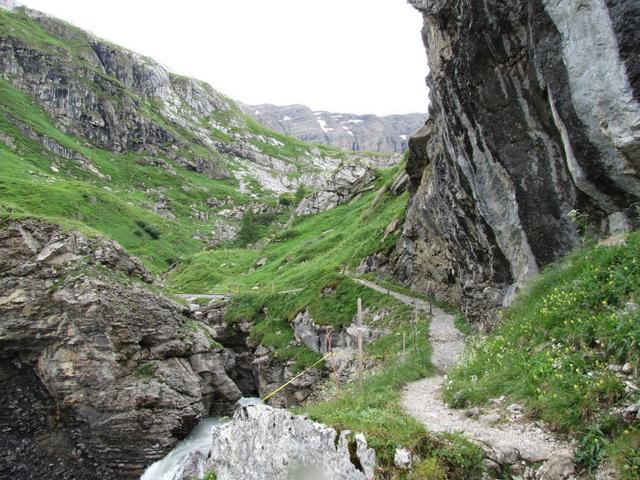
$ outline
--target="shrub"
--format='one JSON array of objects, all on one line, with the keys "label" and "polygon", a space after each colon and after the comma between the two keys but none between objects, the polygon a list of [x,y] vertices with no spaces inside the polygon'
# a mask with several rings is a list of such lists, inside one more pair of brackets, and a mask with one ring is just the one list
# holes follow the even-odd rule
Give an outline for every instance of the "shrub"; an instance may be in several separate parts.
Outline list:
[{"label": "shrub", "polygon": [[242,219],[241,223],[241,227],[237,238],[237,242],[240,246],[245,247],[249,244],[255,242],[258,238],[258,233],[255,221],[255,215],[251,210],[247,210]]}]

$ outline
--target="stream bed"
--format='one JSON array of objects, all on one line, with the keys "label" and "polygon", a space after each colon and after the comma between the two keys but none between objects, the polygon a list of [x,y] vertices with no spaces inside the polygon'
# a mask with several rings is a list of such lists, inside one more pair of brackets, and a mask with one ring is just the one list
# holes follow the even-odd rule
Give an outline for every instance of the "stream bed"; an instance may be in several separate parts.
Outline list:
[{"label": "stream bed", "polygon": [[[213,427],[224,423],[230,421],[230,417],[210,417],[202,419],[189,435],[177,444],[172,451],[162,459],[154,463],[146,469],[140,480],[172,480],[177,477],[182,472],[191,453],[199,452],[206,456],[208,454],[212,444],[212,437],[211,432]],[[244,406],[263,402],[258,398],[243,398],[238,401],[238,405]]]}]

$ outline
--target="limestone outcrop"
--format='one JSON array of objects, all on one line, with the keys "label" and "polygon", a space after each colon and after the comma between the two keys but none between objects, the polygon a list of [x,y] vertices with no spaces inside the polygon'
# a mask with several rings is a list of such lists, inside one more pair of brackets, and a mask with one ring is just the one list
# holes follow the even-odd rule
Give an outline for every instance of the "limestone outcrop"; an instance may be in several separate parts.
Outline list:
[{"label": "limestone outcrop", "polygon": [[268,128],[313,143],[333,145],[345,150],[400,153],[407,150],[409,137],[424,125],[426,114],[416,113],[384,116],[347,114],[322,111],[314,111],[303,105],[276,106],[268,104],[253,105],[242,105],[243,110]]},{"label": "limestone outcrop", "polygon": [[[213,430],[213,442],[205,470],[214,470],[219,480],[283,479],[298,478],[321,480],[370,480],[374,478],[375,452],[369,448],[363,435],[357,433],[353,439],[350,431],[344,431],[339,434],[333,429],[284,410],[262,405],[243,406],[237,410],[232,421]],[[352,443],[353,459],[349,450]]]},{"label": "limestone outcrop", "polygon": [[468,0],[409,0],[424,16],[423,36],[430,68],[428,84],[432,96],[428,123],[410,142],[410,155],[407,167],[412,195],[402,238],[390,268],[418,290],[431,292],[453,303],[460,304],[473,316],[510,302],[517,288],[541,268],[579,245],[581,234],[620,231],[638,225],[640,192],[640,76],[638,72],[640,5],[634,0],[607,1],[553,2],[545,0],[472,2]]},{"label": "limestone outcrop", "polygon": [[295,211],[295,215],[309,215],[319,213],[333,208],[350,200],[367,189],[375,179],[375,173],[369,166],[362,164],[347,164],[341,166],[334,171],[324,187],[319,191],[304,199],[298,206]]},{"label": "limestone outcrop", "polygon": [[156,292],[148,283],[152,277],[137,259],[131,257],[116,243],[83,235],[42,221],[2,221],[0,225],[0,432],[0,478],[137,479],[146,466],[160,458],[204,416],[230,414],[241,395],[240,390],[225,372],[224,350],[214,342],[211,328],[186,316],[180,305]]}]

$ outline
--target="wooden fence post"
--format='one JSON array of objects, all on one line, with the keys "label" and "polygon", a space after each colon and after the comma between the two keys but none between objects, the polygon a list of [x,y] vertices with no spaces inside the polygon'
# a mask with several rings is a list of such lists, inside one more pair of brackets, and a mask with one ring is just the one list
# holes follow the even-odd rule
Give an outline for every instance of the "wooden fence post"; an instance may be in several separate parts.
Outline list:
[{"label": "wooden fence post", "polygon": [[418,304],[414,305],[414,309],[412,317],[413,337],[413,342],[414,354],[417,354],[417,331],[418,313],[418,309],[417,305]]},{"label": "wooden fence post", "polygon": [[363,336],[362,325],[363,321],[362,314],[362,305],[361,298],[357,298],[357,335],[358,357],[358,375],[360,388],[362,389],[363,383]]}]

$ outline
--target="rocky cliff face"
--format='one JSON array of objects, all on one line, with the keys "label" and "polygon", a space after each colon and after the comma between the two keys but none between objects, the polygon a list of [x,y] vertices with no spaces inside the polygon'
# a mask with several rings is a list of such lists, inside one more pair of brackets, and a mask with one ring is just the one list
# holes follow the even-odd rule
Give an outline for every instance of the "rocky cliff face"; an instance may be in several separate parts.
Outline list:
[{"label": "rocky cliff face", "polygon": [[[249,193],[255,184],[278,193],[295,190],[300,184],[315,188],[324,185],[331,171],[348,158],[338,150],[322,149],[301,143],[265,129],[244,114],[235,102],[218,92],[207,83],[174,74],[152,59],[112,44],[56,18],[27,8],[16,8],[7,0],[0,12],[0,77],[27,94],[44,109],[60,130],[87,141],[86,145],[117,153],[137,152],[193,170],[216,179],[237,178],[244,193]],[[390,158],[372,157],[365,159],[374,165],[385,164]],[[39,134],[38,143],[49,145],[56,141],[48,136]],[[7,118],[23,134],[26,127],[14,118]]]},{"label": "rocky cliff face", "polygon": [[424,16],[423,36],[431,71],[428,82],[431,93],[430,121],[410,142],[409,172],[413,194],[395,264],[396,272],[419,289],[433,292],[476,313],[508,301],[519,284],[578,244],[581,230],[606,233],[621,231],[638,224],[638,202],[640,198],[640,92],[639,55],[640,4],[633,0],[594,0],[558,2],[544,0],[475,2],[467,0],[409,0]]},{"label": "rocky cliff face", "polygon": [[77,233],[65,233],[59,227],[43,222],[28,220],[19,222],[5,222],[0,225],[0,428],[0,478],[71,478],[84,479],[137,478],[147,465],[160,458],[204,416],[230,413],[241,392],[225,372],[225,351],[212,340],[212,332],[207,326],[184,315],[179,305],[157,293],[144,283],[151,279],[144,267],[113,242],[89,238]]},{"label": "rocky cliff face", "polygon": [[423,125],[426,115],[421,113],[383,116],[369,115],[341,114],[322,111],[314,111],[303,105],[276,106],[267,104],[253,106],[243,105],[243,110],[268,128],[310,142],[336,146],[346,150],[401,153],[408,149],[408,138]]}]

